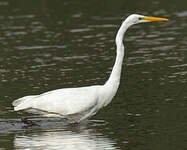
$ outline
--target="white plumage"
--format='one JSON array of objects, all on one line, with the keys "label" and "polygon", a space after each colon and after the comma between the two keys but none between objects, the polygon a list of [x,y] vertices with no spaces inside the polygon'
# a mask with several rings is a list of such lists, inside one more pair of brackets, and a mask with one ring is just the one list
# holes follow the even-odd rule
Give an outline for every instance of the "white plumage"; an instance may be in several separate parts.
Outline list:
[{"label": "white plumage", "polygon": [[51,91],[38,95],[26,96],[14,101],[12,104],[15,111],[23,110],[30,111],[33,113],[41,114],[46,117],[59,117],[66,118],[72,121],[79,122],[92,116],[100,109],[105,106],[109,104],[116,93],[120,82],[120,78],[122,65],[124,54],[124,48],[123,41],[124,33],[126,32],[127,28],[134,24],[143,22],[156,21],[165,21],[168,19],[151,17],[147,17],[140,15],[133,14],[128,17],[122,24],[117,34],[116,38],[117,54],[115,63],[110,76],[107,82],[103,85],[87,86],[88,87],[70,88],[60,89]]}]

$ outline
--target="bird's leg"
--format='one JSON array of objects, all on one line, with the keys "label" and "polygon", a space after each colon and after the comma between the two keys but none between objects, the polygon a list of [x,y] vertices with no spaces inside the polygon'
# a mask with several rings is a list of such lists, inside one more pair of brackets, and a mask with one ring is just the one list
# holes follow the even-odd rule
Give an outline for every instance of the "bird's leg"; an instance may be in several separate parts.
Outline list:
[{"label": "bird's leg", "polygon": [[38,125],[36,123],[30,120],[27,119],[37,118],[35,117],[37,116],[32,116],[30,117],[21,117],[21,121],[25,124],[27,124],[29,126]]},{"label": "bird's leg", "polygon": [[21,117],[21,121],[25,124],[29,125],[27,126],[39,125],[34,122],[28,119],[41,118],[50,118],[48,117],[52,118],[56,118],[60,117],[60,118],[63,116],[56,114],[42,114],[44,115],[31,116],[25,117]]}]

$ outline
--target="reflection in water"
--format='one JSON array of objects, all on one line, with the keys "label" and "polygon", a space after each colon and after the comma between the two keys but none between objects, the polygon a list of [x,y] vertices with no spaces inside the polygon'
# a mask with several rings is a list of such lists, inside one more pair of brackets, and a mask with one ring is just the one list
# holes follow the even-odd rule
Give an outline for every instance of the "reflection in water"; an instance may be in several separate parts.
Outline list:
[{"label": "reflection in water", "polygon": [[14,141],[14,147],[17,149],[29,149],[27,148],[36,149],[54,149],[73,150],[100,150],[109,149],[111,150],[119,148],[115,147],[116,143],[110,139],[97,132],[93,129],[86,129],[82,130],[80,129],[76,130],[74,126],[71,131],[71,129],[66,130],[68,129],[55,131],[49,130],[44,132],[29,133],[25,135],[16,135]]}]

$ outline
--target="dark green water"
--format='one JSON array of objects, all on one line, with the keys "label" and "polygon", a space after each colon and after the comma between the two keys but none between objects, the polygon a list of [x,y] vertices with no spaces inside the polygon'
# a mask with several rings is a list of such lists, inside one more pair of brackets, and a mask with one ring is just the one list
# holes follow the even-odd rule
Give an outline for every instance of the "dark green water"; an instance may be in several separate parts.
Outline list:
[{"label": "dark green water", "polygon": [[[6,1],[0,1],[0,149],[38,149],[99,150],[105,149],[110,150],[116,149],[123,150],[183,150],[187,149],[187,51],[186,47],[187,35],[187,0],[145,0],[141,1],[137,0],[102,0],[104,1],[94,0],[85,1],[67,0],[63,1],[55,0],[36,0],[18,1],[8,0]],[[66,87],[76,87],[97,84],[104,84],[110,74],[115,58],[115,46],[114,39],[117,31],[123,19],[133,13],[137,13],[147,15],[169,18],[169,22],[157,22],[137,25],[128,30],[125,40],[126,54],[124,62],[120,87],[117,94],[110,105],[103,109],[86,123],[79,125],[70,125],[59,120],[37,120],[41,126],[35,127],[25,128],[19,120],[20,116],[24,116],[27,114],[14,112],[11,103],[13,100],[27,95],[38,94],[51,90]]]}]

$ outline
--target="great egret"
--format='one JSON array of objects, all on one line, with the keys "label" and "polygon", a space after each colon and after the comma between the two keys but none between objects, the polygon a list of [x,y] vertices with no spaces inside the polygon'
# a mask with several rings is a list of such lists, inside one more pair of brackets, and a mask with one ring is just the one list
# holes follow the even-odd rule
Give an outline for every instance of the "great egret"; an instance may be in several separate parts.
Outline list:
[{"label": "great egret", "polygon": [[[119,29],[115,40],[117,48],[117,54],[115,62],[110,77],[104,85],[98,85],[82,87],[74,88],[69,88],[59,89],[51,91],[38,95],[25,96],[12,102],[15,111],[23,110],[30,111],[33,113],[40,114],[38,117],[60,117],[65,118],[73,122],[79,122],[92,116],[98,112],[101,108],[107,106],[115,95],[117,91],[118,87],[120,83],[120,78],[124,53],[123,37],[127,29],[134,24],[146,22],[157,21],[166,21],[169,19],[163,18],[153,17],[149,17],[141,15],[136,14],[132,14],[124,21]],[[23,123],[32,124],[31,121],[26,119],[22,119]]]}]

